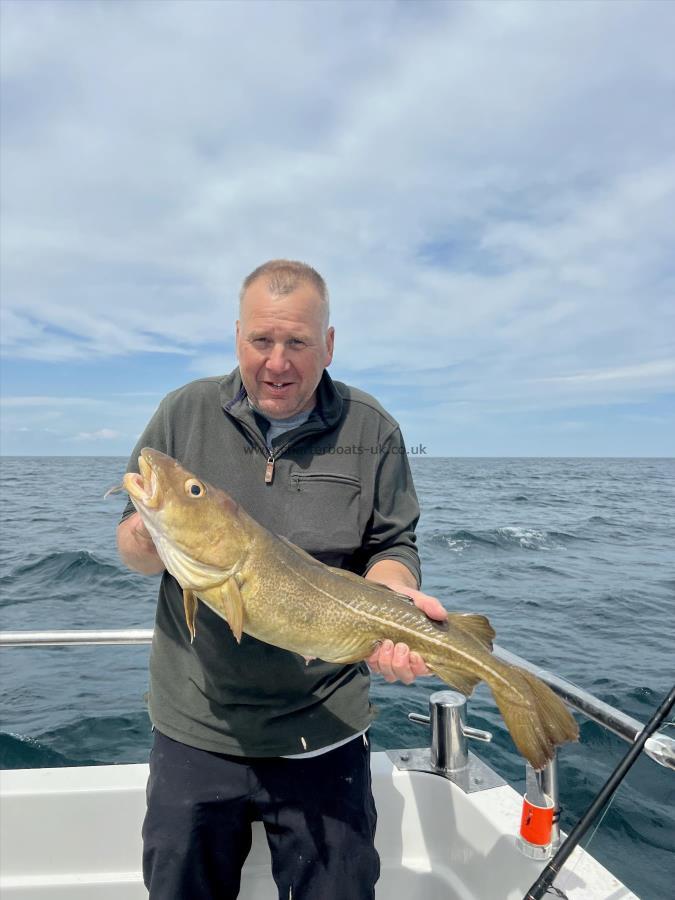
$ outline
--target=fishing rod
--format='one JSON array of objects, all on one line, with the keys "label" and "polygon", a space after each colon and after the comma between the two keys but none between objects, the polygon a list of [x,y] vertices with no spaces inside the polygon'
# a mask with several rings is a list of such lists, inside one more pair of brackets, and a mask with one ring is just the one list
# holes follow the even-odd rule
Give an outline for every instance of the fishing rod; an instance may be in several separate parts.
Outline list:
[{"label": "fishing rod", "polygon": [[549,889],[566,861],[588,830],[598,814],[608,800],[615,792],[641,753],[646,741],[659,727],[669,713],[675,703],[675,684],[644,728],[636,739],[633,745],[614,770],[591,804],[587,811],[577,823],[559,849],[523,898],[523,900],[540,900]]}]

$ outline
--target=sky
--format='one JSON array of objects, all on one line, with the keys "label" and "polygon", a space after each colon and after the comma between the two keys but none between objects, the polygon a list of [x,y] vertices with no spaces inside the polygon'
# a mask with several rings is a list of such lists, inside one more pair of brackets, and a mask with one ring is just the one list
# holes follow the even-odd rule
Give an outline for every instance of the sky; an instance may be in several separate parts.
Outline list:
[{"label": "sky", "polygon": [[672,456],[675,445],[675,53],[675,2],[365,2],[127,0],[7,1],[1,3],[1,368],[0,449],[4,455],[127,455],[163,394],[195,378],[229,372],[236,364],[233,335],[240,281],[265,259],[283,257],[310,262],[328,281],[336,343],[331,375],[374,394],[401,424],[408,445],[439,456]]}]

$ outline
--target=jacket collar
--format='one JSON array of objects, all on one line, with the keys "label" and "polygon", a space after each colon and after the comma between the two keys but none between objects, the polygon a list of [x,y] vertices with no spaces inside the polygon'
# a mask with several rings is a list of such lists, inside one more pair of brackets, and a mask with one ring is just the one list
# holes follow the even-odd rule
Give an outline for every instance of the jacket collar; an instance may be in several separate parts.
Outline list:
[{"label": "jacket collar", "polygon": [[[250,407],[246,390],[242,382],[239,368],[238,367],[220,381],[220,396],[221,406],[228,415],[261,433],[261,417]],[[316,406],[305,425],[299,428],[311,426],[311,430],[316,430],[316,425],[320,423],[326,429],[332,428],[340,421],[342,414],[343,400],[328,373],[325,369],[317,388]]]}]

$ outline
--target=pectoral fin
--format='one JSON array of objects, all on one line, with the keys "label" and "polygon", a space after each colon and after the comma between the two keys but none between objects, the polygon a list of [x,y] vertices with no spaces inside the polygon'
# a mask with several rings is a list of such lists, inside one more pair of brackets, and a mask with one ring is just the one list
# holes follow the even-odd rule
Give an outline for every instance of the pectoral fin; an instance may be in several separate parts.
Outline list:
[{"label": "pectoral fin", "polygon": [[222,597],[224,606],[225,616],[236,640],[240,643],[242,635],[244,616],[243,602],[238,584],[235,577],[231,577],[224,584]]},{"label": "pectoral fin", "polygon": [[189,589],[183,589],[183,593],[184,607],[187,625],[191,640],[191,644],[193,642],[196,634],[195,623],[198,605],[198,601],[194,592]]}]

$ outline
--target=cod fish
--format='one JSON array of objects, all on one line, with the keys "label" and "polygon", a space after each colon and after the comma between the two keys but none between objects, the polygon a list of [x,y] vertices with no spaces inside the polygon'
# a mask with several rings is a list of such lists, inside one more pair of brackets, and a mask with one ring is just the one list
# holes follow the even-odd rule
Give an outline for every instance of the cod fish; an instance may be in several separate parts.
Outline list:
[{"label": "cod fish", "polygon": [[194,639],[198,599],[227,621],[238,642],[243,633],[306,658],[346,664],[366,659],[385,639],[404,643],[422,656],[429,668],[443,681],[468,696],[481,680],[488,684],[519,752],[538,770],[552,758],[557,744],[578,739],[577,724],[559,698],[535,675],[496,659],[491,653],[494,630],[483,615],[450,613],[447,624],[435,622],[411,604],[408,598],[357,575],[321,563],[283,537],[277,537],[254,520],[227,493],[204,482],[164,453],[145,447],[139,456],[139,473],[126,473],[123,484],[155,544],[160,558],[182,588],[188,630]]}]

